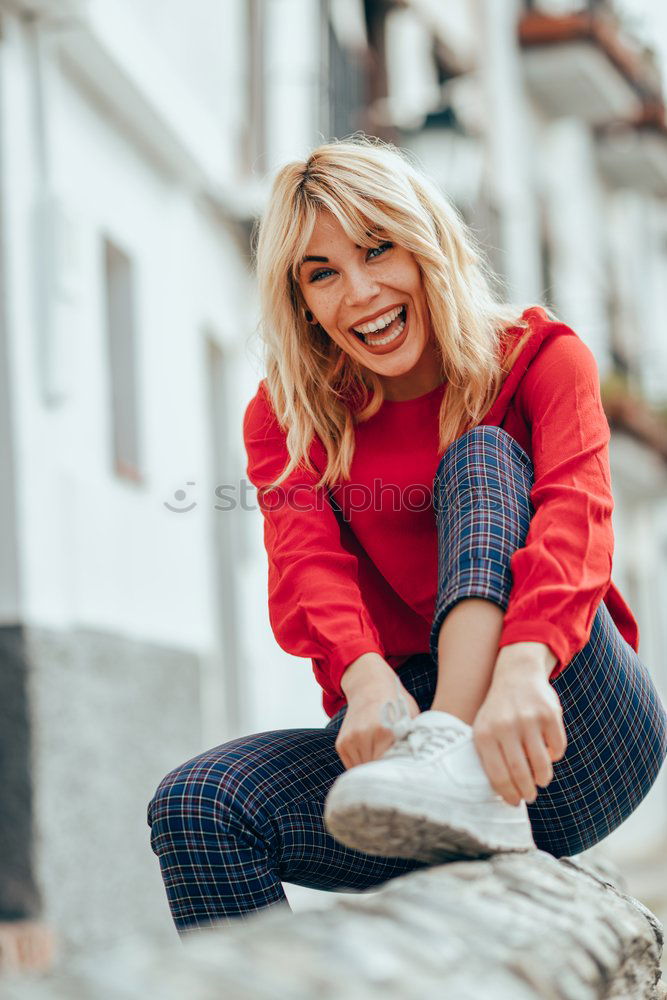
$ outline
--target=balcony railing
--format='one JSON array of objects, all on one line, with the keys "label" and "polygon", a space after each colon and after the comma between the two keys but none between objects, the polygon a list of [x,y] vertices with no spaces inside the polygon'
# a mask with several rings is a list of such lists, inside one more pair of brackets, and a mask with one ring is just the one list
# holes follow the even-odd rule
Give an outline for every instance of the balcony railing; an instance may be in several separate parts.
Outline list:
[{"label": "balcony railing", "polygon": [[598,155],[602,169],[611,183],[621,187],[631,187],[659,197],[667,197],[667,128],[664,103],[656,101],[646,104],[640,115],[632,122],[614,123],[598,130]]},{"label": "balcony railing", "polygon": [[526,9],[519,22],[519,40],[524,52],[524,65],[527,82],[544,111],[554,116],[573,115],[596,126],[620,120],[632,120],[641,114],[644,100],[660,86],[654,64],[624,35],[618,20],[611,14],[608,4],[594,4],[570,13],[554,14],[535,8]]}]

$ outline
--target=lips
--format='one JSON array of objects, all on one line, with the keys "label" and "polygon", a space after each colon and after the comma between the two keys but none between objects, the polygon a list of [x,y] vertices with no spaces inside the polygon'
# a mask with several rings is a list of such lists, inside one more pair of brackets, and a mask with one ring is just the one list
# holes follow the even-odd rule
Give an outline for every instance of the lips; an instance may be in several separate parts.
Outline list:
[{"label": "lips", "polygon": [[404,319],[398,322],[402,322],[403,328],[399,334],[395,330],[393,334],[390,332],[394,327],[393,321],[385,332],[384,337],[389,338],[388,342],[380,343],[378,341],[383,339],[382,333],[375,335],[370,341],[362,340],[365,351],[374,356],[382,356],[390,353],[396,350],[400,350],[401,346],[409,335],[410,317],[410,311],[405,307],[402,312]]},{"label": "lips", "polygon": [[[352,333],[365,344],[369,344],[366,338],[370,338],[371,341],[376,340],[389,335],[389,331],[394,327],[397,322],[407,322],[407,306],[403,305],[400,309],[398,316],[393,318],[385,327],[375,331],[363,334],[352,328]],[[385,315],[381,313],[380,315]]]},{"label": "lips", "polygon": [[[406,303],[398,303],[384,307],[374,314],[360,319],[349,327],[349,331],[360,337],[360,335],[357,328],[373,322],[382,317],[398,309],[406,310]],[[368,334],[370,336],[380,336],[382,331],[378,330]]]}]

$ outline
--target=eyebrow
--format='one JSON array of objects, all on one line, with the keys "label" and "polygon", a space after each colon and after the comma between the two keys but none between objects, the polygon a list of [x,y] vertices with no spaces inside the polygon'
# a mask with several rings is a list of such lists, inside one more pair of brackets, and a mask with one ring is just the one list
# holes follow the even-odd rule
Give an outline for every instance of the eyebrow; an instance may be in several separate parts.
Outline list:
[{"label": "eyebrow", "polygon": [[316,262],[329,263],[329,258],[324,256],[314,256],[310,255],[304,257],[300,262],[297,269],[297,275],[300,275],[302,267],[305,263],[310,262]]},{"label": "eyebrow", "polygon": [[[307,262],[318,262],[327,263],[329,262],[329,258],[325,256],[312,256],[311,255],[303,257],[299,265],[298,270],[300,271],[303,264]],[[362,245],[358,245],[354,244],[357,249],[362,249]]]},{"label": "eyebrow", "polygon": [[329,262],[329,258],[322,256],[306,256],[302,259],[301,264],[308,262]]}]

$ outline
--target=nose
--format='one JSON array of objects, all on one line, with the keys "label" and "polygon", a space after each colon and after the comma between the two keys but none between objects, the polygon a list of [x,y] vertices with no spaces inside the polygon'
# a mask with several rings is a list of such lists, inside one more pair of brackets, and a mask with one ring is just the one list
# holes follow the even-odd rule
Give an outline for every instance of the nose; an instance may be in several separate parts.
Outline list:
[{"label": "nose", "polygon": [[362,265],[348,270],[345,281],[345,288],[344,297],[346,306],[352,307],[364,304],[376,297],[380,290],[380,286],[372,274]]}]

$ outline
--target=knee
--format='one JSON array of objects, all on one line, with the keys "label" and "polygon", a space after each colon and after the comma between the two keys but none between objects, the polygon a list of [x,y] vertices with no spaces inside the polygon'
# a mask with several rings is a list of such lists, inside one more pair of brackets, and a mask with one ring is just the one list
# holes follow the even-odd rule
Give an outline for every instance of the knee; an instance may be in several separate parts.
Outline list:
[{"label": "knee", "polygon": [[477,466],[479,462],[497,464],[501,461],[528,467],[532,466],[530,457],[514,438],[501,427],[481,425],[467,431],[449,445],[439,462],[436,472],[436,478],[447,478],[457,469]]},{"label": "knee", "polygon": [[157,822],[158,818],[166,814],[181,800],[182,796],[172,796],[171,791],[177,784],[177,771],[172,771],[163,778],[158,785],[156,790],[150,800],[147,807],[147,823],[150,828]]},{"label": "knee", "polygon": [[200,808],[202,799],[189,775],[189,769],[186,764],[168,773],[160,782],[147,807],[147,821],[151,831],[151,846],[156,854],[166,847],[167,842],[173,840],[177,832],[192,824],[193,812]]},{"label": "knee", "polygon": [[453,490],[469,489],[479,491],[494,487],[503,493],[510,480],[519,491],[529,493],[533,480],[533,467],[529,455],[511,435],[500,427],[480,425],[466,432],[450,444],[438,464],[434,479],[434,497],[438,498],[442,489]]},{"label": "knee", "polygon": [[151,830],[151,846],[156,854],[185,837],[196,836],[198,832],[203,836],[217,827],[226,825],[226,820],[233,811],[242,812],[240,788],[240,783],[231,764],[219,759],[214,761],[205,755],[176,768],[166,775],[159,784],[147,807],[147,822]]}]

